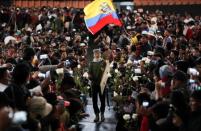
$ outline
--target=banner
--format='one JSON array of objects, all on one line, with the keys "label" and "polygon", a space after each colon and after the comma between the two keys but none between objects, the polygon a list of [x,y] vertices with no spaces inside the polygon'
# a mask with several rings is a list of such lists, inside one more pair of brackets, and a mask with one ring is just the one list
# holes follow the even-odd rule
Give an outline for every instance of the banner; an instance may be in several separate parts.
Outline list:
[{"label": "banner", "polygon": [[106,65],[105,70],[102,77],[100,85],[101,89],[101,94],[103,94],[105,87],[107,83],[107,81],[109,77],[109,75],[108,75],[110,72],[110,64],[108,60],[106,60]]}]

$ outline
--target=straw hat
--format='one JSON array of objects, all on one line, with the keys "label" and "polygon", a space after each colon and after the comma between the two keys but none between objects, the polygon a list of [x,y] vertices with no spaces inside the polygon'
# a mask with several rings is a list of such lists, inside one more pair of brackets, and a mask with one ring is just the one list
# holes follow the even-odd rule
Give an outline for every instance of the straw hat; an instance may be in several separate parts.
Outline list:
[{"label": "straw hat", "polygon": [[52,105],[48,103],[47,102],[43,97],[34,97],[29,101],[28,106],[28,108],[30,112],[40,115],[43,117],[47,116],[52,110]]}]

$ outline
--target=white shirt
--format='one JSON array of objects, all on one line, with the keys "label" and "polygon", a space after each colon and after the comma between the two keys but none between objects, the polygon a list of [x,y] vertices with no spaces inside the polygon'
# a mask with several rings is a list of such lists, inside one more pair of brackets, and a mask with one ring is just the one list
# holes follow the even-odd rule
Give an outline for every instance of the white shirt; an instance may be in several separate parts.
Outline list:
[{"label": "white shirt", "polygon": [[0,92],[4,92],[4,91],[7,87],[7,85],[0,83]]}]

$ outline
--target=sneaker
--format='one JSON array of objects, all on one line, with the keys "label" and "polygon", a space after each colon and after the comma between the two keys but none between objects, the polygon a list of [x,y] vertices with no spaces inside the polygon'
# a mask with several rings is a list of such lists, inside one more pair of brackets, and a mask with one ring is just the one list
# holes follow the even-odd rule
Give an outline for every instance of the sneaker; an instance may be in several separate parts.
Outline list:
[{"label": "sneaker", "polygon": [[99,122],[99,114],[96,114],[96,116],[94,120],[94,122]]},{"label": "sneaker", "polygon": [[101,113],[101,122],[103,122],[105,120],[104,113]]}]

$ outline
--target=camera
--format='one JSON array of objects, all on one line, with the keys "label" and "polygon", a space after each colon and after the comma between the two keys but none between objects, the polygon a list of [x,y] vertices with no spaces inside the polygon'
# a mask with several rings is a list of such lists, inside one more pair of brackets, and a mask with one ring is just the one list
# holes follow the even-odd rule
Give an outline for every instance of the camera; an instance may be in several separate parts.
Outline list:
[{"label": "camera", "polygon": [[40,55],[40,59],[43,60],[48,58],[48,55],[46,54],[42,54],[44,55]]},{"label": "camera", "polygon": [[171,120],[174,116],[175,112],[176,114],[176,109],[173,104],[170,104],[169,107],[169,111],[167,117],[167,119]]}]

